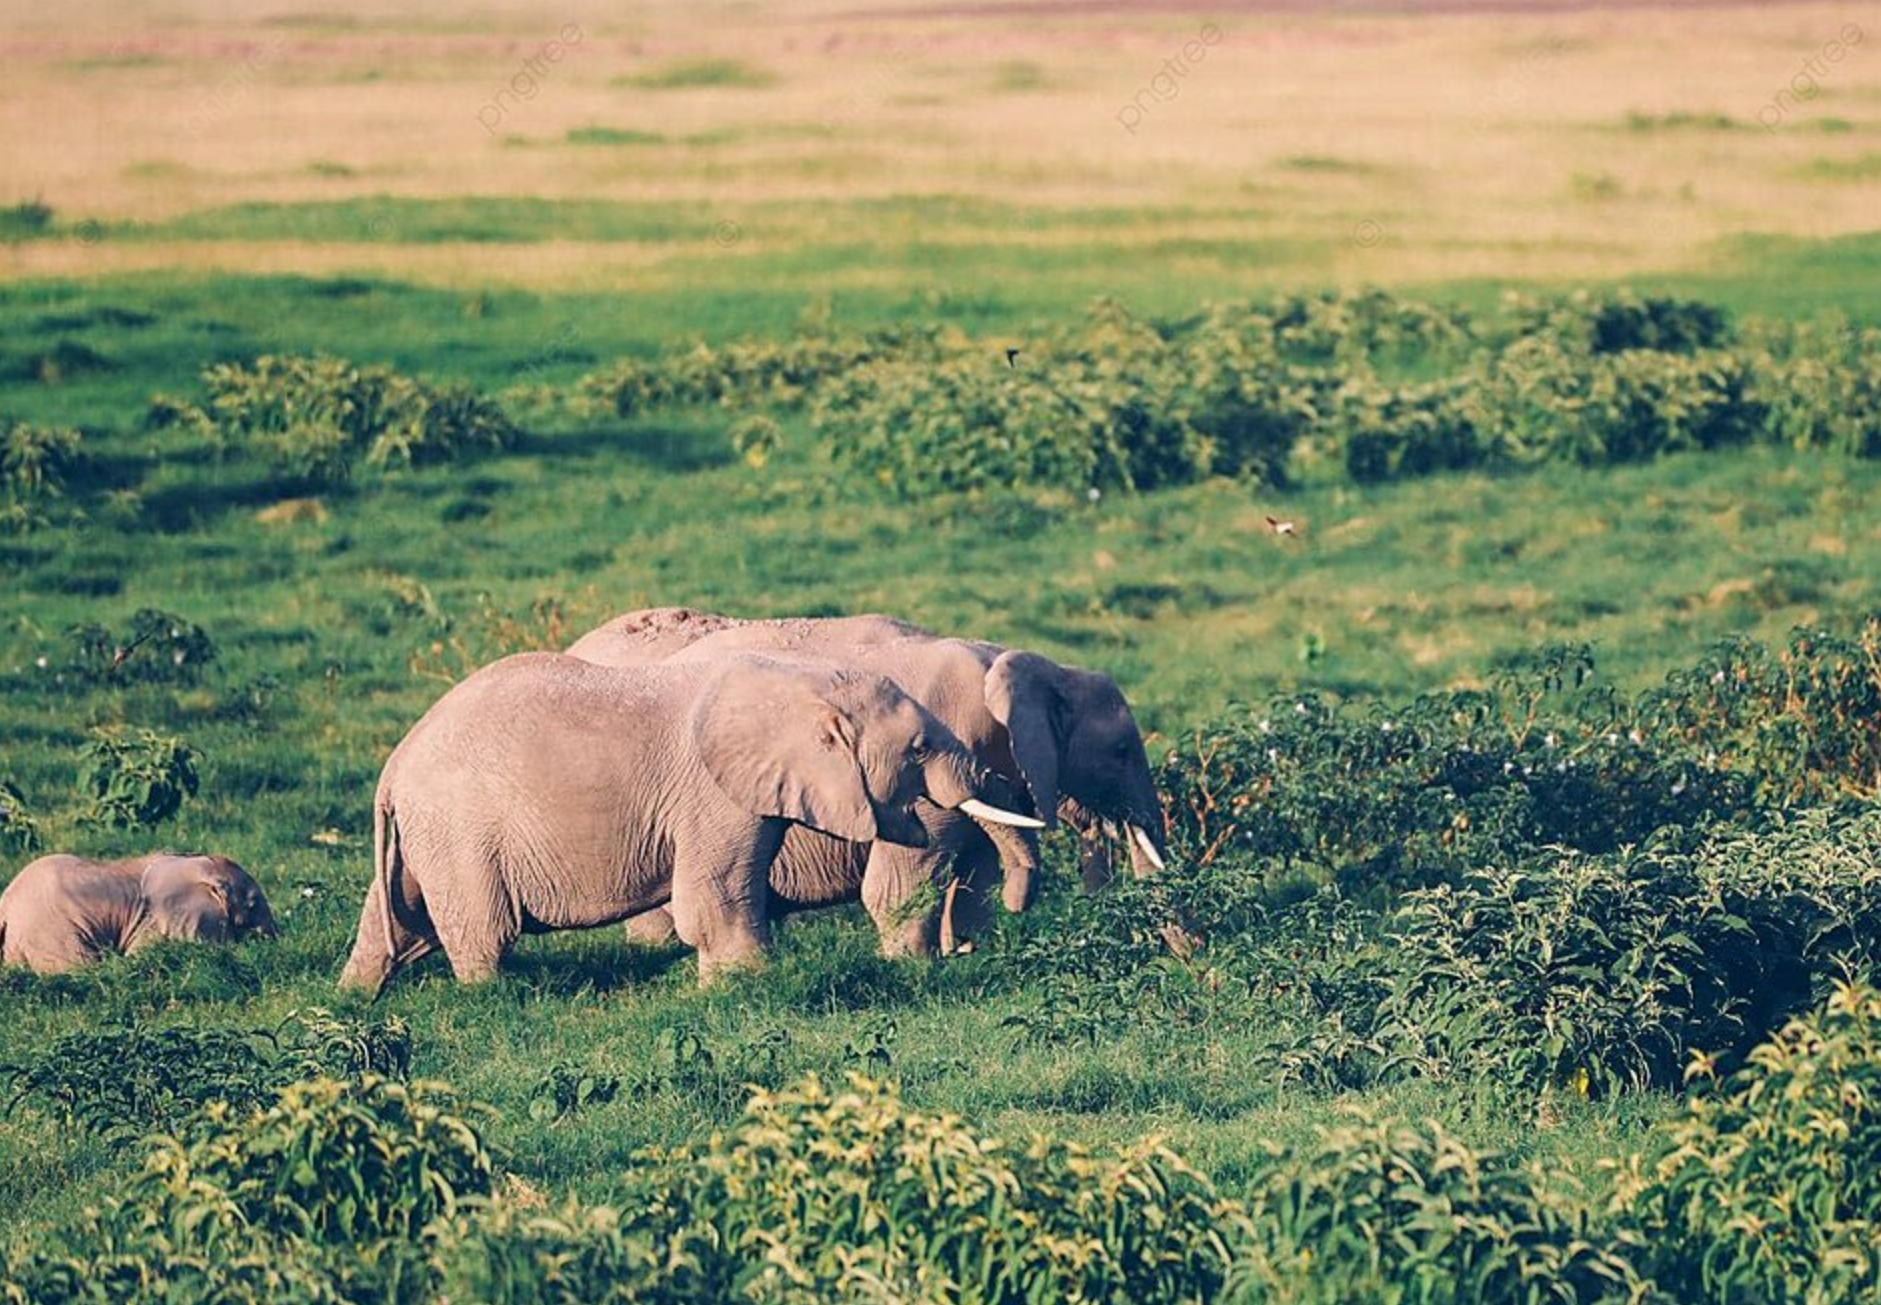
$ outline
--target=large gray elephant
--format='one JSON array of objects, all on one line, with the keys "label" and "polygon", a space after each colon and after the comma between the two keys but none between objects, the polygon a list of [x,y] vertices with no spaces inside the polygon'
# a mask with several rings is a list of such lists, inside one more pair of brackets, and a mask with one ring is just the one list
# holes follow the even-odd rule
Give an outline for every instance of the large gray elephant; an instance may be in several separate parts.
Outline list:
[{"label": "large gray elephant", "polygon": [[261,889],[240,865],[222,856],[159,854],[107,863],[64,854],[47,855],[28,864],[0,893],[0,964],[24,964],[40,974],[56,973],[117,953],[131,953],[161,939],[235,943],[250,935],[277,936],[277,927]]},{"label": "large gray elephant", "polygon": [[805,669],[757,657],[618,669],[551,652],[503,658],[455,686],[413,727],[385,764],[375,802],[375,870],[342,984],[377,990],[399,967],[441,946],[459,980],[489,979],[521,933],[606,925],[669,903],[677,934],[698,951],[701,983],[726,966],[759,960],[769,941],[768,890],[773,859],[792,822],[844,839],[922,845],[929,837],[914,808],[918,800],[1026,823],[981,801],[989,779],[945,726],[884,678],[851,671]]},{"label": "large gray elephant", "polygon": [[[885,615],[746,621],[678,607],[624,613],[571,645],[569,655],[607,665],[692,662],[752,652],[824,659],[888,676],[945,723],[987,769],[1023,791],[1048,826],[1061,816],[1081,832],[1088,887],[1109,870],[1104,826],[1126,830],[1132,863],[1139,875],[1160,868],[1166,847],[1163,820],[1141,735],[1124,696],[1109,676],[989,643],[945,638]],[[1003,868],[1005,904],[1021,910],[1034,893],[1038,857],[1036,839],[990,825],[956,820],[923,852],[884,848],[880,855],[831,845],[810,831],[791,831],[775,865],[775,910],[860,898],[882,929],[885,951],[947,950],[985,927],[993,886]],[[942,884],[953,881],[944,909],[905,921],[901,907],[924,883]],[[844,891],[810,904],[793,895],[789,881],[809,878]],[[652,912],[629,925],[636,937],[658,937],[671,932],[668,921]]]}]

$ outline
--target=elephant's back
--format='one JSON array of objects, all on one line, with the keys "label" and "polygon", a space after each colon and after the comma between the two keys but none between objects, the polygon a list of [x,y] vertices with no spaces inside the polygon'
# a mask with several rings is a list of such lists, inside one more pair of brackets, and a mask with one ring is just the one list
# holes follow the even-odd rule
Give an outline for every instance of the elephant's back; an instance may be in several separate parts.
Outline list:
[{"label": "elephant's back", "polygon": [[76,882],[88,868],[98,864],[70,854],[48,854],[28,863],[6,884],[0,887],[0,909],[10,904],[17,908],[29,894],[61,884]]},{"label": "elephant's back", "polygon": [[387,762],[381,787],[383,797],[420,775],[464,771],[499,771],[569,750],[579,752],[656,744],[667,731],[675,697],[688,693],[698,673],[667,667],[610,668],[558,653],[524,653],[502,659],[476,671],[444,695],[406,735]]},{"label": "elephant's back", "polygon": [[0,915],[18,926],[40,916],[65,916],[62,904],[75,901],[109,902],[135,897],[139,873],[129,862],[102,862],[69,854],[48,854],[26,865],[0,892]]},{"label": "elephant's back", "polygon": [[604,666],[636,666],[659,662],[718,632],[746,624],[740,619],[683,607],[664,607],[631,612],[618,616],[583,636],[566,650],[566,655]]}]

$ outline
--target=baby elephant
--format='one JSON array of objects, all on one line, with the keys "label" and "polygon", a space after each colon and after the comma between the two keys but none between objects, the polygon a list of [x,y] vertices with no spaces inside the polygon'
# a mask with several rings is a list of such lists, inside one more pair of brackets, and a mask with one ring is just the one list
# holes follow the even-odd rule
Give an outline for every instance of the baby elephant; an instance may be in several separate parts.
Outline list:
[{"label": "baby elephant", "polygon": [[45,856],[27,865],[0,894],[0,964],[24,964],[40,974],[56,973],[96,960],[109,953],[129,953],[160,939],[234,943],[251,934],[274,938],[279,933],[261,889],[241,866],[224,856],[159,854],[106,863],[64,854]]}]

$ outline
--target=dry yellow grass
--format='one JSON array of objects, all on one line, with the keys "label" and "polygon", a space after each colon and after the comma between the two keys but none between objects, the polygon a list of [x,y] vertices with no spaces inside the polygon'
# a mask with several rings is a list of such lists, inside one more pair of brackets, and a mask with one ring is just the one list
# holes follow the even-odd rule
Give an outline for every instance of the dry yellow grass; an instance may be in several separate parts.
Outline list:
[{"label": "dry yellow grass", "polygon": [[[1877,185],[1804,170],[1815,160],[1853,160],[1881,148],[1881,21],[1817,79],[1814,99],[1786,101],[1770,131],[1776,96],[1859,16],[1849,5],[1329,16],[1231,11],[1197,17],[1100,12],[989,18],[818,3],[599,6],[546,10],[506,0],[459,19],[416,4],[364,3],[313,18],[294,6],[185,0],[162,9],[116,0],[79,9],[6,2],[2,204],[40,195],[66,218],[155,220],[239,201],[299,202],[369,195],[643,200],[700,206],[701,242],[379,246],[276,241],[36,242],[0,254],[7,277],[161,267],[380,272],[439,282],[514,280],[540,285],[646,284],[668,261],[701,253],[714,206],[953,194],[1052,208],[1142,210],[1102,228],[1102,244],[1126,247],[1185,241],[1293,241],[1318,252],[1272,279],[1432,279],[1473,275],[1590,276],[1699,265],[1720,238],[1747,231],[1823,236],[1874,228]],[[822,228],[800,219],[790,241],[1090,244],[1088,227],[857,231],[839,208]],[[651,89],[632,82],[693,60],[727,60],[769,84]],[[1211,20],[1220,31],[1177,81],[1154,81]],[[570,144],[568,132],[597,127],[661,138],[637,143]],[[864,285],[881,273],[861,265],[840,274]]]}]

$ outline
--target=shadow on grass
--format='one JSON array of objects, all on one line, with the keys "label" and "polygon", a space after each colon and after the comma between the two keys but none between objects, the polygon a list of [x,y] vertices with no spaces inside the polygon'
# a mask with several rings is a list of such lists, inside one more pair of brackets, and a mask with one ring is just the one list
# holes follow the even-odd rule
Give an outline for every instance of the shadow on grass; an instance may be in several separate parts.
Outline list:
[{"label": "shadow on grass", "polygon": [[691,950],[680,945],[645,945],[629,943],[618,925],[604,929],[558,935],[552,944],[525,939],[505,960],[501,981],[543,998],[563,998],[591,994],[603,994],[665,981],[670,972],[691,958]]},{"label": "shadow on grass", "polygon": [[633,425],[589,428],[550,434],[526,433],[514,446],[515,453],[591,457],[613,454],[647,468],[676,473],[697,472],[725,467],[737,460],[728,442],[718,433],[689,427]]}]

